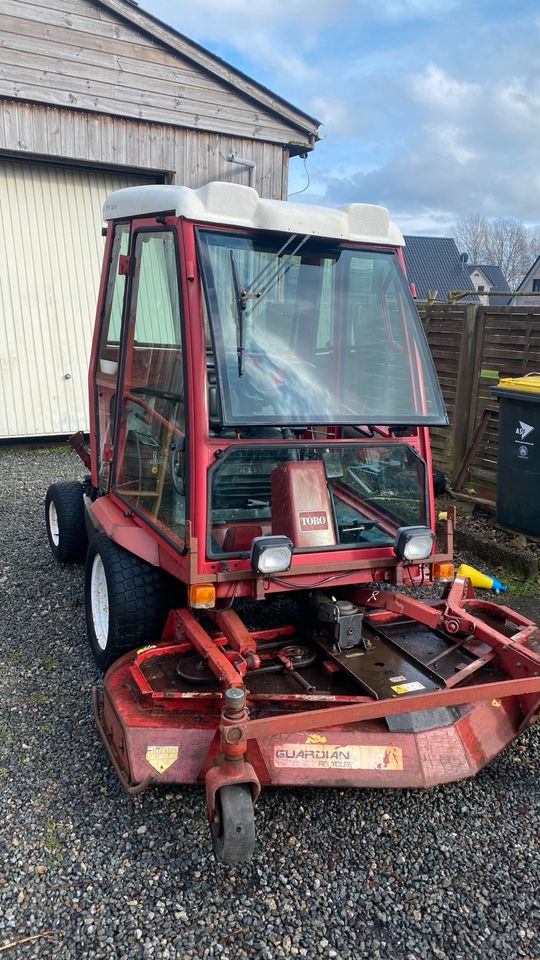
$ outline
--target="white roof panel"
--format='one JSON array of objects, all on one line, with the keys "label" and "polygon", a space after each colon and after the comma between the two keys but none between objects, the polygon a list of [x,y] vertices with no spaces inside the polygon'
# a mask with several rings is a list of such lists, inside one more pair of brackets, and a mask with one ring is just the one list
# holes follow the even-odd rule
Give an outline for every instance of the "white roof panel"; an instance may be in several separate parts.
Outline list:
[{"label": "white roof panel", "polygon": [[384,207],[360,203],[335,208],[260,198],[257,192],[251,187],[225,182],[211,182],[198,189],[172,185],[150,185],[125,188],[109,195],[104,204],[103,213],[104,220],[121,219],[170,212],[189,220],[289,233],[307,234],[326,238],[400,246],[404,245],[402,234],[389,217],[388,211]]}]

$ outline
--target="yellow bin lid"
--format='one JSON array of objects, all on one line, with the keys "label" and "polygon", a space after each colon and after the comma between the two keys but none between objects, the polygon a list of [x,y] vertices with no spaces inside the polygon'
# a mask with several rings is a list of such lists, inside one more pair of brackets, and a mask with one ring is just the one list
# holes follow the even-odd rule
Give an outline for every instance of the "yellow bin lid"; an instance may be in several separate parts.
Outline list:
[{"label": "yellow bin lid", "polygon": [[527,392],[540,394],[540,373],[533,373],[517,378],[504,378],[500,379],[497,388],[499,390],[507,390]]}]

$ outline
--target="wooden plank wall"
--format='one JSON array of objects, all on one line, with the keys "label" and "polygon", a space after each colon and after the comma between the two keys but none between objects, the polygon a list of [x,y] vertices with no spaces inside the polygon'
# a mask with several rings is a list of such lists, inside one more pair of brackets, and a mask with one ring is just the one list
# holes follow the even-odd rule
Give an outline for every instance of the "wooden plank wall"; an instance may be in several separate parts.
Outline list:
[{"label": "wooden plank wall", "polygon": [[231,152],[256,163],[256,188],[262,197],[281,199],[287,196],[288,153],[281,145],[242,137],[201,131],[96,113],[28,103],[22,101],[0,99],[0,151],[20,158],[22,154],[57,160],[82,162],[166,174],[168,180],[196,188],[215,178],[249,185],[249,169],[227,162],[224,158]]},{"label": "wooden plank wall", "polygon": [[462,344],[464,339],[465,313],[462,306],[455,307],[442,303],[435,303],[428,308],[423,304],[419,304],[419,309],[427,334],[429,344],[435,364],[450,422],[449,427],[436,427],[431,429],[432,452],[434,464],[448,476],[453,476],[455,469],[455,464],[461,453],[459,432],[456,426],[456,407],[460,382]]},{"label": "wooden plank wall", "polygon": [[472,389],[471,403],[476,423],[480,419],[483,410],[488,409],[491,414],[483,440],[470,468],[467,482],[481,493],[493,495],[496,485],[499,416],[497,399],[491,396],[490,388],[498,382],[499,378],[510,377],[519,377],[529,373],[540,373],[540,308],[519,306],[515,307],[483,307],[478,312],[478,337],[479,345]]},{"label": "wooden plank wall", "polygon": [[[106,8],[89,0],[0,0],[0,96],[179,126],[280,143],[296,142],[309,145],[311,132],[299,128],[284,114],[293,112],[276,103],[275,112],[237,88],[234,72],[225,82]],[[134,6],[133,17],[141,19],[141,15]]]},{"label": "wooden plank wall", "polygon": [[500,378],[520,376],[540,371],[540,307],[494,307],[477,304],[457,305],[436,303],[418,305],[439,377],[450,420],[450,427],[432,429],[433,462],[453,480],[458,473],[484,411],[488,410],[490,415],[484,435],[463,482],[464,488],[485,497],[494,498],[497,476],[498,428],[498,400],[491,395],[491,387],[497,384]]}]

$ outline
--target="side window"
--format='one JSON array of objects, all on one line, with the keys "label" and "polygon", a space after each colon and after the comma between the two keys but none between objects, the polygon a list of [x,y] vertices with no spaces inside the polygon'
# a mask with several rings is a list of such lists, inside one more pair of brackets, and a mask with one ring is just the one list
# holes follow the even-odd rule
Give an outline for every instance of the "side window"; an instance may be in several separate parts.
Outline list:
[{"label": "side window", "polygon": [[185,416],[180,292],[178,278],[178,258],[174,231],[137,232],[132,259],[132,281],[128,314],[128,328],[119,457],[116,478],[116,489],[132,506],[170,537],[182,541],[185,534],[186,499],[184,462]]},{"label": "side window", "polygon": [[118,273],[120,256],[128,253],[130,228],[129,224],[123,223],[115,226],[105,297],[101,322],[101,331],[96,373],[96,398],[98,431],[97,446],[100,467],[103,459],[104,447],[112,445],[117,391],[120,339],[124,298],[126,283],[126,276]]}]

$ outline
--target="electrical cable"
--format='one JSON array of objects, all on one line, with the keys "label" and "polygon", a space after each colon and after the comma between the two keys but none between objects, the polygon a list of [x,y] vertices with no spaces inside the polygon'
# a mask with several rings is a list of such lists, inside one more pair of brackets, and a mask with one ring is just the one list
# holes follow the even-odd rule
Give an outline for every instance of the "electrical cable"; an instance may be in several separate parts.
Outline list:
[{"label": "electrical cable", "polygon": [[343,572],[322,579],[316,583],[306,584],[304,583],[300,585],[295,581],[292,581],[277,577],[267,577],[264,582],[265,589],[269,589],[270,585],[274,582],[286,586],[294,586],[295,584],[302,589],[314,589],[327,583],[342,579],[344,575],[349,575],[360,572],[358,571],[343,571]]},{"label": "electrical cable", "polygon": [[306,158],[304,155],[303,160],[304,166],[307,179],[307,183],[306,183],[305,187],[288,195],[287,200],[304,192],[309,188],[310,184],[310,177],[306,162]]}]

